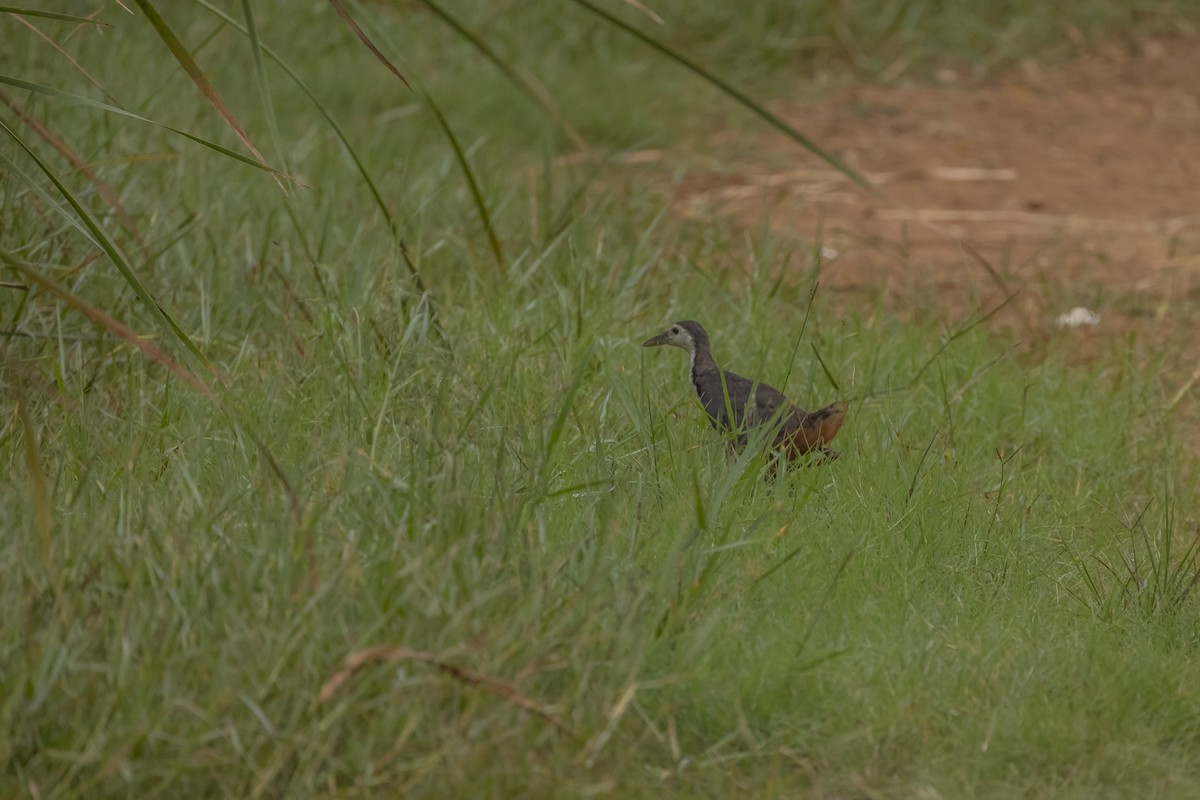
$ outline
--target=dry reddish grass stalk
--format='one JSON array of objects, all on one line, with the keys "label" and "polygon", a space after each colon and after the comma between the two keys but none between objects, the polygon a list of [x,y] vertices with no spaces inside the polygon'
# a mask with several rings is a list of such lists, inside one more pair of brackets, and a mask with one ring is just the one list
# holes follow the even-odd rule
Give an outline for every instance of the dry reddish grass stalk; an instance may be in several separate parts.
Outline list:
[{"label": "dry reddish grass stalk", "polygon": [[320,702],[330,702],[343,685],[362,669],[374,663],[418,662],[431,665],[462,683],[480,687],[508,702],[542,718],[563,732],[574,735],[573,730],[559,718],[528,697],[515,687],[503,681],[469,670],[424,651],[419,651],[397,646],[381,645],[348,654],[337,672],[327,680],[320,690],[319,696]]},{"label": "dry reddish grass stalk", "polygon": [[0,102],[14,112],[40,137],[64,157],[91,183],[95,186],[99,194],[113,210],[122,225],[139,246],[145,247],[145,240],[134,220],[122,203],[118,194],[113,187],[103,180],[87,162],[61,138],[40,121],[34,118],[19,104],[5,92],[0,91]]}]

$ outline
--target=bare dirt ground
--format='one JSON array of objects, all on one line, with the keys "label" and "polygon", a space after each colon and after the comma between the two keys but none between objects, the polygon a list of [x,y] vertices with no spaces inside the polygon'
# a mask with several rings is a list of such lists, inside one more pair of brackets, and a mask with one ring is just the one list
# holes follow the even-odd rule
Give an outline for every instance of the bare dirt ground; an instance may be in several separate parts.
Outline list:
[{"label": "bare dirt ground", "polygon": [[[817,101],[776,107],[790,123],[873,181],[887,198],[873,197],[786,138],[775,134],[730,146],[736,156],[688,166],[688,177],[676,187],[677,212],[691,219],[776,231],[827,248],[820,282],[829,302],[868,303],[883,284],[890,305],[917,313],[943,313],[957,319],[1018,294],[996,321],[1031,344],[1070,335],[1069,359],[1086,362],[1110,347],[1137,347],[1166,354],[1161,376],[1164,399],[1180,414],[1200,450],[1200,138],[1200,40],[1164,39],[1115,43],[1053,69],[1030,64],[987,82],[970,84],[948,71],[936,83],[845,87]],[[1099,313],[1098,325],[1060,331],[1055,318],[1080,305]]]}]

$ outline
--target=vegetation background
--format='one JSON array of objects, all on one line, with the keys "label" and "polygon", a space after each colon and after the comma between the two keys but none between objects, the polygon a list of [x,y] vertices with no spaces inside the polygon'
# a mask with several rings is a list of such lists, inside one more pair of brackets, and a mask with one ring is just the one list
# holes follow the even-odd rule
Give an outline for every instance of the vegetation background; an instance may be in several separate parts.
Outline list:
[{"label": "vegetation background", "polygon": [[[1053,62],[1107,36],[1193,29],[1200,13],[1190,0],[922,2],[918,0],[572,2],[110,2],[66,1],[0,13],[0,608],[0,795],[44,798],[461,796],[1196,797],[1200,792],[1197,464],[1157,375],[1165,354],[1153,337],[1131,337],[1084,367],[1068,367],[1069,338],[1027,342],[986,325],[1004,302],[918,322],[879,292],[864,307],[844,308],[819,291],[820,241],[800,251],[769,233],[690,223],[671,213],[670,186],[609,167],[628,151],[703,147],[714,129],[739,138],[782,122],[758,102],[845,81],[919,79],[950,63],[984,76],[1028,57]],[[805,405],[852,397],[838,462],[762,481],[760,452],[729,458],[691,401],[681,355],[640,349],[640,341],[683,316],[706,323],[723,364],[768,379]]]}]

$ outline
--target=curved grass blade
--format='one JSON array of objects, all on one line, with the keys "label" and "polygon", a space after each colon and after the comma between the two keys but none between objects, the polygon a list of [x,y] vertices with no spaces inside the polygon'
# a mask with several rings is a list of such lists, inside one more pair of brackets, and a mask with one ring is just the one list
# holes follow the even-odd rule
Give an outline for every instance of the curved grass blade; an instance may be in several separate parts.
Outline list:
[{"label": "curved grass blade", "polygon": [[34,510],[34,520],[44,572],[50,584],[57,590],[61,587],[60,574],[53,557],[53,516],[49,489],[39,445],[38,429],[28,409],[29,403],[21,384],[17,382],[15,387],[17,414],[24,430],[24,452]]},{"label": "curved grass blade", "polygon": [[[150,312],[172,337],[181,342],[202,367],[215,375],[215,369],[190,338],[167,312],[158,303],[137,276],[125,255],[74,195],[48,166],[4,121],[0,119],[0,127],[26,152],[58,190],[79,217],[91,238],[109,257]],[[299,498],[286,474],[265,442],[228,407],[212,388],[188,372],[196,381],[187,381],[210,400],[221,413],[248,436],[265,458],[287,494],[293,510],[299,507]],[[116,331],[107,321],[121,325],[98,309],[92,307],[63,288],[58,286],[32,268],[18,269],[19,262],[0,250],[0,256],[12,268],[66,300],[93,319]],[[135,337],[144,344],[150,344]]]},{"label": "curved grass blade", "polygon": [[25,26],[50,47],[54,50],[110,102],[116,102],[116,100],[103,84],[80,63],[63,44],[45,33],[31,21],[22,17],[17,17],[18,21]]},{"label": "curved grass blade", "polygon": [[104,311],[89,303],[45,275],[41,271],[6,251],[0,249],[0,260],[29,283],[49,292],[80,312],[96,325],[107,330],[117,338],[136,348],[148,359],[158,363],[215,404],[220,402],[214,391],[194,373],[178,363],[165,351],[150,339],[140,335]]},{"label": "curved grass blade", "polygon": [[90,18],[57,12],[7,6],[0,6],[0,12],[24,17],[33,17],[103,27],[112,27],[107,23],[101,22]]},{"label": "curved grass blade", "polygon": [[39,183],[4,153],[0,151],[0,164],[7,168],[10,174],[21,179],[29,189],[41,199],[47,209],[51,209],[61,217],[64,222],[80,234],[86,240],[99,250],[102,250],[89,229],[48,190]]},{"label": "curved grass blade", "polygon": [[577,129],[562,115],[549,92],[531,76],[525,74],[504,60],[475,33],[433,0],[420,0],[425,7],[449,26],[489,61],[512,83],[543,110],[563,131],[576,147],[582,150],[590,149],[588,143]]},{"label": "curved grass blade", "polygon": [[319,702],[326,703],[332,701],[342,686],[365,667],[375,663],[389,664],[410,662],[428,664],[466,685],[480,687],[507,702],[538,716],[563,732],[574,735],[572,728],[554,714],[543,704],[536,702],[523,693],[514,685],[485,674],[475,672],[427,652],[414,650],[398,646],[379,645],[350,653],[343,658],[341,666],[321,687],[318,696]]},{"label": "curved grass blade", "polygon": [[407,88],[412,88],[405,77],[399,70],[377,47],[357,23],[339,0],[328,0],[330,4],[351,30],[388,70],[392,72]]},{"label": "curved grass blade", "polygon": [[112,105],[51,87],[0,74],[0,83],[39,94],[65,99],[132,119],[170,131],[223,155],[258,169],[266,171],[276,176],[294,180],[292,177],[264,162],[258,161],[204,138]]},{"label": "curved grass blade", "polygon": [[439,107],[430,95],[424,94],[425,101],[434,114],[453,150],[468,186],[485,231],[492,254],[496,262],[501,279],[505,279],[506,273],[505,258],[482,192],[474,172],[458,139]]},{"label": "curved grass blade", "polygon": [[831,385],[837,392],[841,392],[840,386],[834,377],[831,371],[814,343],[810,342],[810,346],[825,376]]},{"label": "curved grass blade", "polygon": [[169,50],[208,101],[262,166],[267,169],[267,163],[213,86],[174,32],[154,7],[150,0],[134,0]]},{"label": "curved grass blade", "polygon": [[950,346],[954,341],[968,333],[975,328],[985,323],[1006,307],[1020,292],[1020,288],[1010,294],[993,308],[979,317],[974,319],[969,318],[961,326],[945,337],[937,350],[923,363],[909,383],[909,388],[914,387],[924,373]]},{"label": "curved grass blade", "polygon": [[0,103],[6,106],[20,117],[44,141],[56,150],[95,187],[97,191],[114,212],[126,231],[141,247],[145,247],[145,239],[132,217],[124,206],[118,194],[112,186],[103,180],[81,155],[68,145],[65,141],[42,122],[26,112],[4,91],[0,91]]},{"label": "curved grass blade", "polygon": [[[502,279],[506,272],[504,255],[494,228],[479,184],[459,140],[439,107],[428,93],[424,93],[424,100],[435,116],[452,149],[463,172],[475,205],[486,233],[488,243]],[[407,87],[411,88],[406,79],[381,52],[345,11],[339,0],[328,0],[334,6],[374,55],[392,71]],[[409,258],[405,247],[404,256],[407,262]]]},{"label": "curved grass blade", "polygon": [[651,9],[646,6],[638,0],[624,0],[627,4],[659,25],[664,25],[664,19]]},{"label": "curved grass blade", "polygon": [[170,335],[186,347],[199,362],[211,371],[213,367],[191,339],[159,304],[134,271],[127,257],[101,227],[91,214],[42,158],[1,119],[0,126],[26,153],[53,184],[71,207],[87,229],[95,243],[104,251],[151,314]]},{"label": "curved grass blade", "polygon": [[[302,91],[321,115],[353,162],[360,176],[366,185],[377,207],[394,235],[398,235],[398,230],[393,217],[385,202],[379,189],[338,122],[321,102],[308,84],[274,50],[262,43],[262,51],[276,63]],[[196,0],[197,4],[219,18],[227,24],[244,35],[250,36],[248,29],[226,13],[205,0]],[[425,291],[418,276],[414,276],[421,290]]]},{"label": "curved grass blade", "polygon": [[681,53],[596,5],[590,0],[571,0],[600,17],[610,24],[628,33],[705,80],[821,159],[855,183],[876,195],[882,197],[882,193],[859,173],[820,147],[806,136],[727,81]]},{"label": "curved grass blade", "polygon": [[282,146],[278,125],[262,54],[262,48],[255,23],[250,0],[242,0],[242,7],[255,68],[255,77],[261,101],[264,108],[269,130],[276,155],[280,158],[286,169],[290,169],[286,156],[286,150]]}]

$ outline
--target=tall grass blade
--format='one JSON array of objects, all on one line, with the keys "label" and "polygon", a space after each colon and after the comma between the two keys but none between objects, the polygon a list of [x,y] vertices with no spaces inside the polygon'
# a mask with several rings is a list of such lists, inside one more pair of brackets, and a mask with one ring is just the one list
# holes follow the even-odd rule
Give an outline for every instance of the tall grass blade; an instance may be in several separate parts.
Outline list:
[{"label": "tall grass blade", "polygon": [[0,102],[19,115],[22,120],[44,141],[56,150],[95,187],[98,193],[114,212],[126,231],[140,246],[146,246],[144,237],[113,187],[101,178],[80,154],[70,147],[64,139],[56,134],[45,124],[24,111],[6,92],[0,90]]},{"label": "tall grass blade", "polygon": [[261,44],[254,19],[250,0],[242,0],[242,8],[254,63],[256,81],[276,155],[284,165],[284,169],[290,169],[286,155],[286,149],[282,146],[277,119],[266,73]]},{"label": "tall grass blade", "polygon": [[568,387],[562,394],[558,410],[545,439],[542,456],[542,462],[539,472],[541,499],[548,493],[548,485],[551,461],[551,457],[560,440],[567,418],[574,407],[574,399],[581,387],[594,346],[589,344],[580,358],[580,366],[576,370]]},{"label": "tall grass blade", "polygon": [[18,16],[17,20],[58,53],[61,58],[68,63],[79,73],[110,102],[115,102],[115,98],[97,78],[83,66],[75,55],[62,43],[46,34],[39,27],[29,20]]},{"label": "tall grass blade", "polygon": [[326,703],[334,699],[343,685],[364,668],[375,663],[389,664],[410,662],[428,664],[463,684],[470,686],[477,686],[514,705],[541,718],[563,732],[573,735],[573,730],[564,721],[548,710],[546,706],[531,699],[513,685],[497,678],[467,669],[431,653],[398,646],[380,645],[346,654],[338,671],[325,681],[318,694],[319,702]]},{"label": "tall grass blade", "polygon": [[841,392],[840,385],[834,377],[830,369],[821,355],[815,344],[811,343],[809,344],[825,376],[831,385],[837,392]]},{"label": "tall grass blade", "polygon": [[370,38],[357,23],[339,0],[328,0],[330,4],[351,30],[383,65],[397,77],[408,88],[412,88],[408,81],[400,71],[376,46]]},{"label": "tall grass blade", "polygon": [[151,340],[137,334],[133,330],[102,310],[82,299],[44,274],[39,270],[6,251],[0,249],[0,260],[30,283],[55,296],[84,315],[95,324],[107,330],[119,339],[139,350],[146,358],[159,364],[213,402],[219,402],[219,398],[212,389],[194,373],[178,363],[165,351]]},{"label": "tall grass blade", "polygon": [[859,173],[819,146],[806,136],[727,81],[673,48],[624,21],[588,0],[571,0],[576,4],[592,12],[614,26],[628,33],[662,54],[694,73],[756,115],[860,186],[878,196],[883,194]]},{"label": "tall grass blade", "polygon": [[199,362],[211,371],[211,364],[191,339],[156,300],[134,271],[128,259],[115,242],[107,234],[92,215],[43,159],[1,119],[0,126],[26,153],[53,184],[78,216],[96,244],[104,251],[151,314],[162,326],[170,336],[185,346]]},{"label": "tall grass blade", "polygon": [[[151,314],[170,336],[182,344],[201,366],[214,374],[216,370],[192,340],[158,302],[137,275],[123,252],[80,201],[36,152],[1,119],[0,126],[26,153],[53,184],[75,212],[94,242],[104,251]],[[285,473],[264,441],[221,400],[212,389],[202,382],[198,385],[189,381],[235,424],[249,436],[266,459],[287,493],[294,508],[298,506],[298,497]],[[54,292],[65,298],[65,288]],[[4,258],[12,266],[12,258]],[[27,278],[32,271],[25,270]],[[84,305],[76,305],[81,311]]]},{"label": "tall grass blade", "polygon": [[577,148],[585,151],[590,148],[582,134],[562,114],[546,89],[531,76],[524,73],[504,60],[477,34],[433,0],[420,0],[422,4],[469,43],[490,62],[516,87],[542,109],[544,113],[558,125]]},{"label": "tall grass blade", "polygon": [[824,615],[826,607],[844,576],[849,565],[854,556],[861,551],[871,531],[864,531],[854,545],[847,549],[846,553],[840,561],[829,583],[816,604],[811,618],[800,640],[797,650],[797,657],[805,651],[818,624]]},{"label": "tall grass blade", "polygon": [[215,151],[222,155],[281,177],[289,177],[279,170],[261,161],[257,161],[205,138],[112,105],[93,100],[87,97],[6,75],[0,74],[0,83],[40,94],[69,100],[165,129]]},{"label": "tall grass blade", "polygon": [[[505,278],[506,269],[504,255],[494,228],[478,181],[462,146],[441,109],[428,92],[424,92],[423,97],[427,105],[433,112],[442,130],[453,150],[467,182],[473,201],[480,216],[488,241],[489,247],[496,262],[501,279]],[[329,0],[373,53],[408,86],[408,82],[341,7],[340,0]],[[407,250],[404,257],[408,259]]]},{"label": "tall grass blade", "polygon": [[135,0],[136,4],[143,12],[162,41],[208,101],[262,166],[269,169],[266,161],[200,68],[174,32],[149,0]]},{"label": "tall grass blade", "polygon": [[430,95],[425,94],[425,101],[434,114],[453,151],[467,183],[482,224],[501,279],[506,277],[505,257],[491,219],[486,202],[473,169],[456,135],[441,110]]},{"label": "tall grass blade", "polygon": [[[267,45],[261,44],[262,51],[276,63],[308,98],[314,107],[320,114],[350,158],[367,187],[377,207],[394,235],[398,235],[398,230],[394,219],[379,189],[341,126],[311,88],[288,63]],[[196,0],[197,4],[224,21],[228,25],[246,36],[250,35],[248,29],[222,10],[214,6],[207,0]]]},{"label": "tall grass blade", "polygon": [[35,516],[35,527],[45,575],[50,584],[57,590],[60,586],[59,574],[53,558],[53,518],[49,491],[40,451],[38,430],[29,412],[29,402],[18,382],[16,386],[17,413],[24,431],[24,452]]},{"label": "tall grass blade", "polygon": [[100,27],[112,27],[107,23],[101,22],[92,18],[51,11],[9,6],[0,6],[0,12],[23,17],[33,17]]},{"label": "tall grass blade", "polygon": [[968,333],[975,328],[987,322],[1007,306],[1020,293],[1019,289],[1010,294],[992,309],[978,318],[970,318],[945,338],[937,350],[922,365],[917,371],[909,383],[909,388],[915,386],[924,373],[949,347],[955,341]]}]

